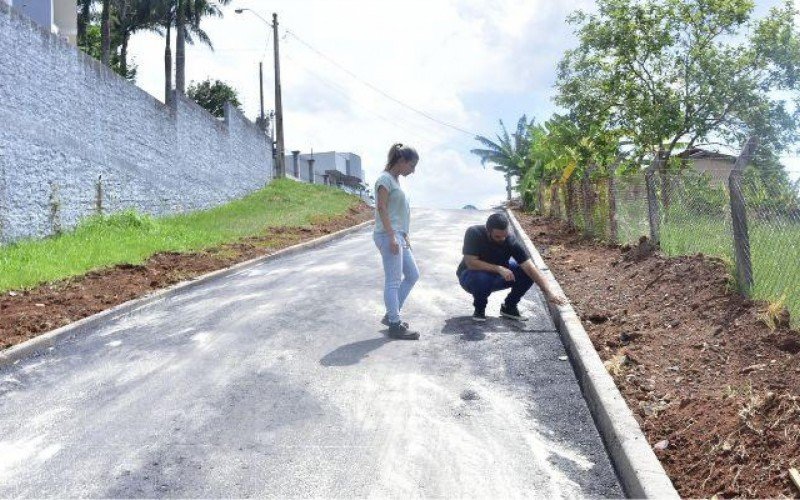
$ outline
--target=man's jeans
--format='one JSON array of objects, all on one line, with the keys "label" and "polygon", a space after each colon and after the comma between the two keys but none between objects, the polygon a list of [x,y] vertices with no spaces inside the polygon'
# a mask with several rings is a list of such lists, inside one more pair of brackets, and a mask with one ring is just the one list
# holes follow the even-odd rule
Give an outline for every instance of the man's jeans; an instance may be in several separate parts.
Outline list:
[{"label": "man's jeans", "polygon": [[387,318],[390,324],[400,323],[400,310],[414,285],[420,276],[411,248],[407,246],[402,233],[396,232],[396,239],[400,247],[398,254],[391,254],[390,239],[388,233],[373,233],[373,239],[381,254],[385,275],[384,298],[387,314]]},{"label": "man's jeans", "polygon": [[485,310],[489,295],[493,292],[509,288],[512,290],[505,300],[507,306],[516,306],[524,295],[531,288],[533,281],[512,258],[508,264],[508,268],[512,271],[516,280],[512,282],[505,281],[501,275],[492,272],[466,269],[460,273],[459,278],[460,284],[464,290],[473,295],[474,299],[473,304],[476,309]]}]

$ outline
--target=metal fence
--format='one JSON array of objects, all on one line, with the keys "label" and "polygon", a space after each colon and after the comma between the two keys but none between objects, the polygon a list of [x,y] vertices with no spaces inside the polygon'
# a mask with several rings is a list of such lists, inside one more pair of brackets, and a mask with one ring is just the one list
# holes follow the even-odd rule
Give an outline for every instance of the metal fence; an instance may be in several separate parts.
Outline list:
[{"label": "metal fence", "polygon": [[794,327],[800,324],[800,195],[796,192],[773,192],[755,177],[744,177],[742,168],[750,159],[741,157],[732,171],[700,173],[691,169],[670,173],[660,171],[657,166],[624,176],[596,179],[588,176],[541,188],[538,197],[540,213],[560,218],[587,236],[619,244],[635,244],[644,236],[656,243],[665,254],[674,256],[700,253],[721,258],[728,266],[740,290],[753,298],[768,301],[779,310],[783,305],[789,310]]}]

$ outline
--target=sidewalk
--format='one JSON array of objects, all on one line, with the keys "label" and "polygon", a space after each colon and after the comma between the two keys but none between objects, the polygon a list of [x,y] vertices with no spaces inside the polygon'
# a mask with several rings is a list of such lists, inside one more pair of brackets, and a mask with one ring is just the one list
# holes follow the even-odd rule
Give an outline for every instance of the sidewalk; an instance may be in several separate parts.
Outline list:
[{"label": "sidewalk", "polygon": [[415,211],[412,238],[422,277],[409,300],[404,318],[423,334],[420,342],[394,342],[383,336],[382,275],[379,258],[368,229],[322,248],[275,260],[139,310],[84,337],[63,341],[47,356],[28,360],[0,371],[0,497],[106,496],[301,497],[317,496],[576,497],[621,496],[621,492],[550,317],[533,290],[522,304],[534,317],[524,325],[496,318],[502,296],[495,293],[486,312],[493,317],[483,325],[472,323],[470,297],[459,288],[455,275],[464,228],[486,220],[483,211]]}]

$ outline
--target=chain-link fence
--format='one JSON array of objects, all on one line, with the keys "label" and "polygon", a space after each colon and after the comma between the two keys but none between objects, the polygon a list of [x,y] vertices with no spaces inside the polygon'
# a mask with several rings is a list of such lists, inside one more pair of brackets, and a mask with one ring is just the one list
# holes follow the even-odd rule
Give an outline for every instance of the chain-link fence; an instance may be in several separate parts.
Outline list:
[{"label": "chain-link fence", "polygon": [[744,176],[741,170],[728,166],[699,172],[689,167],[677,173],[651,169],[614,177],[573,176],[569,181],[541,187],[538,196],[539,212],[563,219],[587,236],[619,244],[635,244],[644,236],[657,243],[664,253],[671,256],[701,254],[719,257],[727,263],[740,289],[754,298],[768,301],[779,309],[784,306],[790,311],[793,325],[800,325],[800,195],[795,188],[784,186],[781,190],[759,180],[758,175]]}]

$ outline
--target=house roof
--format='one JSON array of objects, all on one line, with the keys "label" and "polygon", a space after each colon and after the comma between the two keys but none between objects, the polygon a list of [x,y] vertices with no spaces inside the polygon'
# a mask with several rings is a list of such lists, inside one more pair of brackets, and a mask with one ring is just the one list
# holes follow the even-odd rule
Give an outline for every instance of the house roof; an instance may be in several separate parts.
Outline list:
[{"label": "house roof", "polygon": [[329,175],[335,181],[340,182],[346,185],[351,186],[358,186],[362,181],[360,178],[353,176],[345,174],[337,170],[326,170],[325,174]]},{"label": "house roof", "polygon": [[676,156],[680,158],[691,159],[705,159],[722,161],[726,162],[735,163],[737,158],[734,156],[712,151],[705,150],[701,148],[690,148],[680,153]]}]

